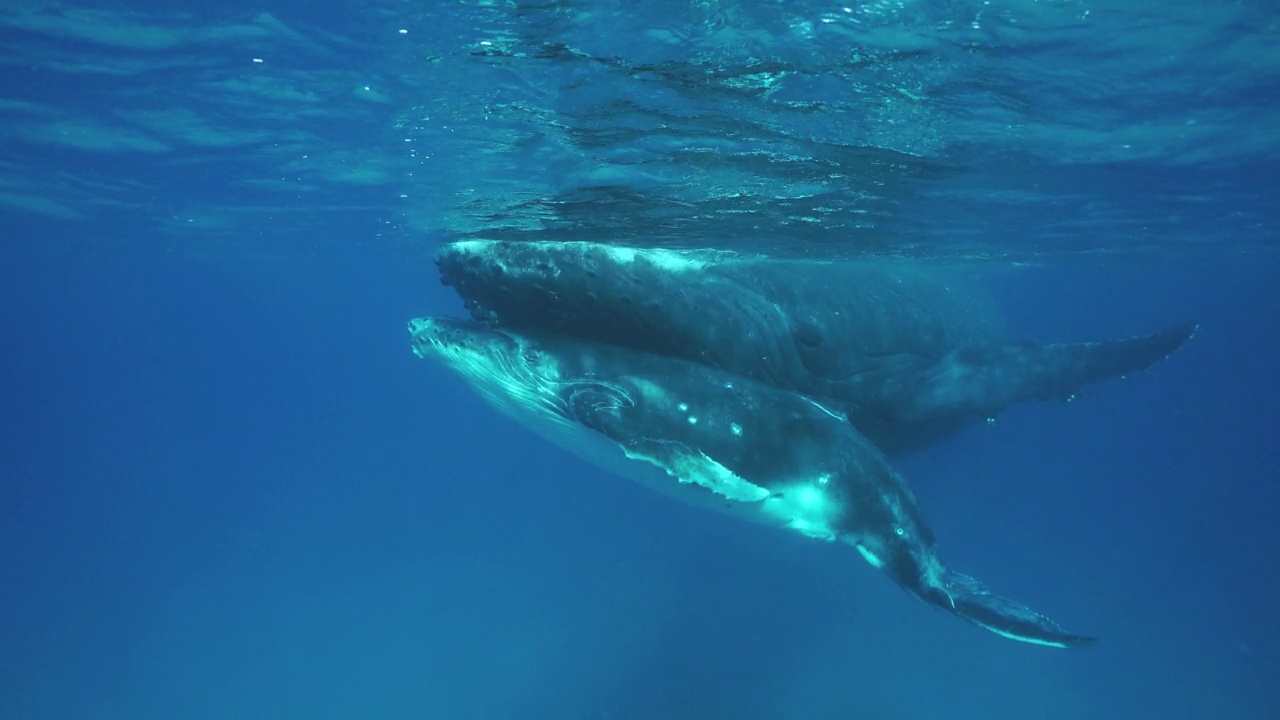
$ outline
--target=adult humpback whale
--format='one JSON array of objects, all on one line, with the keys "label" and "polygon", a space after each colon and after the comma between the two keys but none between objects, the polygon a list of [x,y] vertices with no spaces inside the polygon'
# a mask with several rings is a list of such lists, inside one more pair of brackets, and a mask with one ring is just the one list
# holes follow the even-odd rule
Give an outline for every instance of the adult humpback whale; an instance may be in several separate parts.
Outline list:
[{"label": "adult humpback whale", "polygon": [[415,354],[440,361],[455,371],[493,405],[566,448],[671,495],[811,537],[853,545],[866,560],[916,596],[1010,639],[1056,647],[1079,647],[1093,643],[1093,639],[1071,633],[1026,606],[994,594],[973,579],[945,568],[938,557],[935,541],[909,489],[879,451],[840,416],[810,398],[697,363],[605,345],[491,329],[474,322],[423,317],[409,323]]},{"label": "adult humpback whale", "polygon": [[1196,330],[1189,325],[1146,336],[1092,343],[1046,344],[1000,339],[980,301],[912,264],[887,260],[831,262],[753,258],[726,253],[629,248],[595,243],[464,241],[444,246],[436,256],[443,283],[454,286],[475,319],[508,328],[553,333],[693,361],[824,400],[845,413],[857,429],[889,454],[924,446],[976,420],[989,419],[1014,402],[1071,398],[1083,385],[1145,368],[1179,348]]}]

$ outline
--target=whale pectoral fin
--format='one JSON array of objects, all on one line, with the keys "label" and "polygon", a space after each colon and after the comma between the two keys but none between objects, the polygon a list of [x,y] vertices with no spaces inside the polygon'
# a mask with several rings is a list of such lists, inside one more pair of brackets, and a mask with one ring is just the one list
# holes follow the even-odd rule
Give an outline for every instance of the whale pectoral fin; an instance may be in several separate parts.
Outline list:
[{"label": "whale pectoral fin", "polygon": [[890,386],[893,404],[904,409],[907,417],[914,420],[991,416],[1013,403],[1034,400],[1070,400],[1083,385],[1142,370],[1174,352],[1195,334],[1197,325],[1185,325],[1159,333],[1111,341],[1043,345],[1021,341],[962,347],[950,353],[928,369],[913,377],[904,377]]},{"label": "whale pectoral fin", "polygon": [[957,615],[1006,638],[1039,645],[1062,648],[1077,648],[1090,646],[1096,642],[1095,638],[1068,633],[1055,622],[1022,604],[995,594],[978,581],[959,573],[947,572],[943,580],[942,598],[930,599]]}]

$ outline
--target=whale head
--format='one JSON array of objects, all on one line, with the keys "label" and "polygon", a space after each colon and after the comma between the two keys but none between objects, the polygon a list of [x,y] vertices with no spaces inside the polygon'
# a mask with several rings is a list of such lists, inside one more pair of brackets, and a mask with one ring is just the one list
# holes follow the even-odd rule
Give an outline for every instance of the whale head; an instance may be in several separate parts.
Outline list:
[{"label": "whale head", "polygon": [[469,381],[483,385],[516,383],[523,373],[519,372],[517,358],[521,349],[517,340],[502,332],[491,330],[475,323],[446,318],[427,317],[414,319],[409,322],[408,329],[411,335],[413,352],[421,358],[438,360]]},{"label": "whale head", "polygon": [[621,454],[615,443],[606,442],[607,448],[599,448],[602,438],[582,425],[582,413],[634,405],[633,400],[623,388],[602,380],[578,361],[581,356],[557,341],[496,330],[472,321],[426,317],[411,320],[408,327],[414,353],[424,359],[436,360],[451,369],[494,408],[556,444],[626,476],[633,474],[617,470],[612,462]]},{"label": "whale head", "polygon": [[430,317],[413,319],[409,323],[413,352],[421,358],[437,360],[452,370],[494,407],[526,424],[552,423],[561,425],[564,421],[556,389],[561,384],[559,367],[555,357],[516,337],[469,321]]}]

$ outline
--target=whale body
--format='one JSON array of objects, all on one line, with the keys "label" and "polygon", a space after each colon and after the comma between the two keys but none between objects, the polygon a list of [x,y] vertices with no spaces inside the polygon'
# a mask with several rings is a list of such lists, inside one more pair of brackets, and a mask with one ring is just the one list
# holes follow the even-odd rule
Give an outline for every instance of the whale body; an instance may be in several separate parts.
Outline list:
[{"label": "whale body", "polygon": [[889,455],[931,444],[976,421],[991,419],[1012,403],[1036,400],[1071,400],[1083,385],[1144,369],[1179,348],[1196,330],[1191,324],[1148,335],[1100,342],[1043,344],[1001,338],[982,297],[943,280],[921,264],[888,260],[816,261],[744,257],[733,253],[632,248],[584,242],[461,241],[444,246],[436,256],[442,282],[456,289],[475,320],[513,330],[557,334],[690,361],[823,400],[847,416],[859,431]]},{"label": "whale body", "polygon": [[487,327],[473,321],[419,317],[408,324],[415,354],[445,364],[495,407],[558,444],[598,464],[679,499],[820,540],[844,543],[914,596],[1005,637],[1034,644],[1064,648],[1090,645],[1093,638],[1068,632],[1048,618],[1015,601],[996,595],[976,580],[947,568],[939,558],[936,542],[911,491],[881,451],[840,414],[814,398],[693,361],[576,339]]}]

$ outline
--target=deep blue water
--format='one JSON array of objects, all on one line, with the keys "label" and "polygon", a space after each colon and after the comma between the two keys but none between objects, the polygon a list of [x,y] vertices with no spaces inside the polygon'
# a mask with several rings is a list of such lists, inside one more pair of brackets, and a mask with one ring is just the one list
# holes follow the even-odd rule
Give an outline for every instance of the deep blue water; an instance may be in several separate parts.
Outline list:
[{"label": "deep blue water", "polygon": [[[1277,212],[1280,110],[1272,94],[1280,18],[1268,2],[1210,12],[1186,3],[1158,4],[897,4],[846,32],[822,34],[828,8],[797,3],[457,5],[387,2],[329,8],[237,4],[179,9],[168,3],[16,5],[1,12],[0,195],[0,427],[0,716],[18,718],[1182,718],[1280,718],[1280,576],[1280,452]],[[1101,641],[1088,651],[1057,652],[1001,640],[914,601],[847,552],[677,505],[587,465],[498,416],[443,371],[411,356],[404,324],[413,315],[460,313],[457,300],[436,282],[430,252],[453,236],[566,237],[827,255],[893,254],[960,264],[985,278],[1013,335],[1069,341],[1125,336],[1195,319],[1202,329],[1187,347],[1144,373],[1089,388],[1076,403],[1028,405],[896,464],[915,488],[951,562]]]}]

